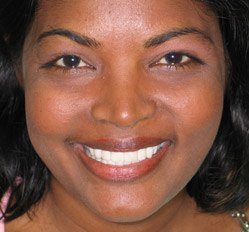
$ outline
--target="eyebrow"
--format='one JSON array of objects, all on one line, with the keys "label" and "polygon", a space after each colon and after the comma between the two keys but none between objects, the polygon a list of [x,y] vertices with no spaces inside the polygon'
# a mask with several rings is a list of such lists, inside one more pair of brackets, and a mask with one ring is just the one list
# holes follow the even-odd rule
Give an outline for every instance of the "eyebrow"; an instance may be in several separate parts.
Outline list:
[{"label": "eyebrow", "polygon": [[159,45],[174,38],[190,34],[195,34],[200,36],[205,40],[206,40],[210,43],[214,44],[214,42],[208,34],[207,34],[203,31],[197,28],[192,27],[190,28],[182,28],[174,29],[165,33],[160,34],[153,37],[148,40],[144,43],[144,47],[147,48],[154,47]]},{"label": "eyebrow", "polygon": [[[192,27],[190,28],[179,28],[173,29],[164,33],[154,36],[150,38],[144,42],[144,47],[147,48],[159,46],[161,44],[174,38],[190,34],[196,34],[200,36],[205,40],[206,40],[210,43],[214,44],[214,42],[208,34],[207,34],[203,31],[197,28]],[[59,28],[55,28],[57,29],[52,29],[48,31],[43,32],[38,38],[37,41],[39,43],[45,38],[52,36],[57,36],[57,35],[65,37],[81,45],[94,48],[98,48],[102,47],[102,44],[93,38],[86,36],[70,30]]]},{"label": "eyebrow", "polygon": [[38,38],[37,41],[39,43],[45,38],[52,36],[57,36],[57,35],[68,38],[69,39],[81,45],[94,48],[98,48],[101,47],[101,43],[100,43],[93,38],[87,37],[89,36],[82,35],[76,32],[65,29],[60,28],[56,28],[48,31],[43,32]]}]

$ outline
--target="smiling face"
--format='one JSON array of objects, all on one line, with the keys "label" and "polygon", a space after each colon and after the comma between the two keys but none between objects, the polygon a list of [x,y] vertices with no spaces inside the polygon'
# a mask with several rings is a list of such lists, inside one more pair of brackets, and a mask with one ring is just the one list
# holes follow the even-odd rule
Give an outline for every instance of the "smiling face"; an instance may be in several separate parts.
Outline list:
[{"label": "smiling face", "polygon": [[[198,169],[211,147],[218,129],[222,113],[225,78],[225,66],[221,35],[215,16],[202,5],[193,1],[180,0],[172,1],[151,0],[139,1],[130,0],[126,1],[108,0],[76,1],[43,0],[41,4],[38,13],[25,43],[22,61],[22,81],[25,92],[28,131],[34,148],[53,174],[51,193],[78,202],[79,207],[86,212],[94,212],[102,218],[110,221],[123,222],[137,221],[146,218],[165,206],[181,192]],[[97,160],[97,150],[102,154],[116,158],[117,162],[108,164],[105,158]],[[91,159],[86,147],[96,149],[89,152],[96,154]],[[153,157],[144,159],[146,154]],[[136,158],[140,148],[140,157]],[[156,145],[164,145],[161,149]],[[155,147],[150,150],[146,147]]]}]

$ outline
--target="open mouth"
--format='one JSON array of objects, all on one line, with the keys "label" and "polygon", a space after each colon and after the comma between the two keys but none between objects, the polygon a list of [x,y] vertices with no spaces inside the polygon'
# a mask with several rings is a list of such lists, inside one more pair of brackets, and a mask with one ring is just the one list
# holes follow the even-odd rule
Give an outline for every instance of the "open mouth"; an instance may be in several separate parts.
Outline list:
[{"label": "open mouth", "polygon": [[120,141],[116,142],[111,140],[104,141],[100,140],[99,143],[95,142],[91,144],[86,145],[81,143],[72,143],[74,149],[84,165],[93,175],[105,180],[110,181],[120,182],[128,181],[132,181],[137,179],[152,172],[159,164],[162,159],[168,152],[169,148],[172,144],[172,140],[150,139],[135,139],[128,142]]},{"label": "open mouth", "polygon": [[152,147],[143,148],[136,151],[130,152],[115,152],[104,150],[96,149],[86,146],[87,145],[84,146],[87,156],[101,163],[110,165],[119,166],[128,165],[133,163],[137,163],[146,159],[151,159],[165,144],[165,142],[164,142],[160,144]]}]

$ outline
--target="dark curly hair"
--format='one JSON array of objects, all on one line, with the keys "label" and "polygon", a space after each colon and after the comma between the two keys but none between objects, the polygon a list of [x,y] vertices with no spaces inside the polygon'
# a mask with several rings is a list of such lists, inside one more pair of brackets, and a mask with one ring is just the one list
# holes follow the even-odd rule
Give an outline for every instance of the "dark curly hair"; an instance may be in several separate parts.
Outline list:
[{"label": "dark curly hair", "polygon": [[[224,43],[224,48],[226,52],[227,72],[227,86],[225,94],[223,115],[219,130],[212,147],[203,163],[196,174],[187,185],[188,194],[195,199],[198,206],[205,212],[225,212],[243,208],[248,204],[249,194],[249,0],[198,0],[207,5],[216,15],[219,21]],[[49,188],[50,178],[50,172],[36,153],[30,141],[26,126],[25,113],[25,102],[23,90],[18,83],[15,72],[18,61],[22,55],[22,48],[27,34],[38,9],[38,0],[9,0],[0,2],[0,200],[8,188],[13,190],[4,216],[6,221],[10,221],[22,215],[38,202]],[[16,177],[21,177],[22,181],[18,186],[16,183]]]}]

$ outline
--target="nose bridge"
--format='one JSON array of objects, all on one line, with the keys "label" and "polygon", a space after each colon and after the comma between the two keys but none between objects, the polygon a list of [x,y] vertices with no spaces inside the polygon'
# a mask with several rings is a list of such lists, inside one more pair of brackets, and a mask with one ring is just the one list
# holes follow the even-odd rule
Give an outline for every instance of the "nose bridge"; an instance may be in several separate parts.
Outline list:
[{"label": "nose bridge", "polygon": [[110,75],[106,78],[105,87],[105,93],[93,107],[92,111],[92,115],[96,121],[103,122],[113,124],[118,127],[132,127],[141,121],[148,119],[154,114],[155,109],[155,105],[151,101],[147,100],[140,90],[139,82],[141,81],[140,76],[136,73],[129,71],[124,73],[120,70],[118,72],[114,72],[117,74],[110,76]]}]

